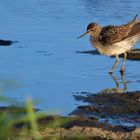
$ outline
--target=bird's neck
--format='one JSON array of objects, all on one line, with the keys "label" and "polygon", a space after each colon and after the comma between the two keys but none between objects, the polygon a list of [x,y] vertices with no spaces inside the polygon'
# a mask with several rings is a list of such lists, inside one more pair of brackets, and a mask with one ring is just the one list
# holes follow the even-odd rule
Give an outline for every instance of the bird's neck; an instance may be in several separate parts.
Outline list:
[{"label": "bird's neck", "polygon": [[98,40],[98,38],[102,29],[102,27],[101,26],[97,26],[96,28],[96,32],[95,30],[94,34],[90,35],[95,39],[93,40]]}]

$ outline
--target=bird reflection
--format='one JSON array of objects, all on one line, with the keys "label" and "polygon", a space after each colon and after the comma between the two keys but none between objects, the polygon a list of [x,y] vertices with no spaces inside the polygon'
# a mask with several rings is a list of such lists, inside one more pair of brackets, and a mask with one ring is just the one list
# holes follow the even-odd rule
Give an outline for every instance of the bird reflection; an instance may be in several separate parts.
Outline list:
[{"label": "bird reflection", "polygon": [[124,73],[120,73],[123,86],[122,90],[120,87],[120,84],[117,77],[112,74],[110,74],[110,75],[114,82],[116,86],[115,88],[107,88],[103,90],[101,90],[101,92],[108,93],[122,93],[127,91],[127,83],[129,83],[125,80],[124,76]]}]

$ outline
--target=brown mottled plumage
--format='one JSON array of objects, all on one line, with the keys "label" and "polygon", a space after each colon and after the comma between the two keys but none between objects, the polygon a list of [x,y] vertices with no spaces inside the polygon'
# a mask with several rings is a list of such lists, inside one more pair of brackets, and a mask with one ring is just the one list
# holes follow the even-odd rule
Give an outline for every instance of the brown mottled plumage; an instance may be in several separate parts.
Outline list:
[{"label": "brown mottled plumage", "polygon": [[132,48],[134,44],[138,41],[140,34],[140,23],[137,18],[137,14],[134,19],[128,23],[120,26],[117,26],[111,25],[103,27],[99,25],[96,23],[91,23],[87,26],[87,30],[84,34],[79,37],[77,38],[79,38],[87,34],[91,35],[90,36],[90,41],[93,46],[98,50],[100,54],[111,56],[116,56],[116,61],[112,68],[111,67],[110,73],[112,73],[118,63],[119,57],[118,59],[118,55],[124,53],[124,59],[120,72],[123,72],[124,70],[124,63],[126,60],[126,56],[127,56],[126,52]]},{"label": "brown mottled plumage", "polygon": [[111,25],[103,27],[100,33],[99,37],[99,41],[104,45],[113,45],[111,44],[119,42],[121,41],[127,38],[128,38],[128,34],[130,38],[132,36],[131,33],[133,28],[132,27],[136,28],[134,27],[137,25],[138,21],[136,18],[136,16],[132,21],[127,24],[119,26],[115,26]]}]

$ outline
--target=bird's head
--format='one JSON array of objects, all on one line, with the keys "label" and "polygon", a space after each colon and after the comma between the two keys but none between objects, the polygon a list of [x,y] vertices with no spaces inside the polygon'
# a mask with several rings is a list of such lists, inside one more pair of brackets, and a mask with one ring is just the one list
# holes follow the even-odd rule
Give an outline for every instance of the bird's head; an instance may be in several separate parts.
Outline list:
[{"label": "bird's head", "polygon": [[98,29],[99,25],[96,23],[93,22],[91,23],[87,26],[87,31],[85,33],[78,37],[76,38],[78,39],[86,35],[89,35],[94,36]]}]

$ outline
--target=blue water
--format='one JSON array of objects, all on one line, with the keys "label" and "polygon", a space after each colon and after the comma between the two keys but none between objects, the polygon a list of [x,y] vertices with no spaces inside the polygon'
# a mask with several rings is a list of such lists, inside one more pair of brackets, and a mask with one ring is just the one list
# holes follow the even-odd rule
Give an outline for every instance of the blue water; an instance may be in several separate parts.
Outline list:
[{"label": "blue water", "polygon": [[[115,60],[105,56],[84,54],[79,54],[75,51],[92,50],[87,36],[79,40],[75,38],[85,32],[87,24],[92,21],[100,23],[102,25],[115,24],[117,25],[126,23],[132,19],[136,14],[140,14],[140,4],[139,0],[110,0],[106,1],[96,0],[72,0],[68,1],[64,0],[21,0],[23,1],[15,0],[14,1],[8,0],[1,0],[0,7],[0,38],[3,39],[17,40],[18,42],[9,47],[0,46],[0,79],[3,91],[7,97],[23,101],[29,95],[40,101],[36,106],[37,108],[45,110],[57,111],[65,115],[71,112],[76,106],[76,102],[72,96],[76,92],[89,91],[95,93],[107,88],[111,88],[115,87],[114,82],[108,73],[108,71]],[[133,61],[127,60],[126,67],[125,78],[128,82],[127,87],[127,91],[140,90],[140,61]],[[121,80],[119,72],[120,64],[114,74],[118,79],[121,85],[122,80]],[[8,85],[10,80],[14,82],[12,87],[8,88],[7,83]],[[139,48],[140,43],[138,43],[135,48]]]}]

